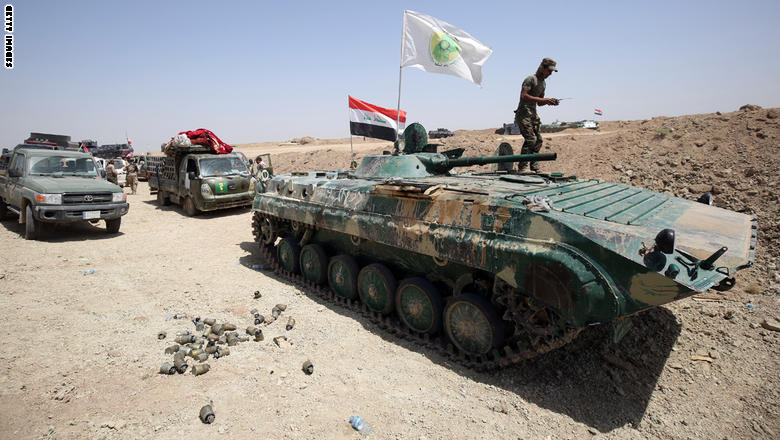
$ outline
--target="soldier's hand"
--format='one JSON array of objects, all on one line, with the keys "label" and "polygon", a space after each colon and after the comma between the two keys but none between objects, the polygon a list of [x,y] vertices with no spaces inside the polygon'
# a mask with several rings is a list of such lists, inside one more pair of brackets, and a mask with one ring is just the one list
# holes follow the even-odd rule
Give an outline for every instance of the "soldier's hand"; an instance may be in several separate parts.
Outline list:
[{"label": "soldier's hand", "polygon": [[548,104],[555,106],[559,105],[559,100],[556,98],[548,98]]}]

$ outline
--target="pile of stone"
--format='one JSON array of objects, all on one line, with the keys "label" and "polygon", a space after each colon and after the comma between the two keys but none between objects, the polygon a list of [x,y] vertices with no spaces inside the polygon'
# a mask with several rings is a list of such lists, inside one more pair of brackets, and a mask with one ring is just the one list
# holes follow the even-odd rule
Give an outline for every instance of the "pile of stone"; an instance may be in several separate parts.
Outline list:
[{"label": "pile of stone", "polygon": [[[188,358],[195,364],[191,367],[192,374],[197,375],[206,374],[210,369],[210,365],[206,361],[211,357],[217,359],[230,355],[230,347],[249,341],[261,342],[265,340],[262,328],[257,326],[263,325],[268,326],[280,317],[287,307],[285,304],[277,304],[272,308],[269,316],[263,316],[256,308],[250,312],[254,319],[254,324],[246,327],[244,334],[239,333],[235,324],[229,322],[221,323],[212,318],[201,319],[199,316],[191,320],[195,327],[195,334],[189,330],[178,330],[174,339],[175,344],[168,346],[163,353],[167,355],[173,355],[172,361],[165,361],[160,368],[159,373],[169,375],[185,373],[189,367]],[[289,317],[285,327],[288,332],[296,326],[294,317]],[[164,339],[168,336],[164,330],[157,334],[158,339]],[[176,319],[185,318],[186,314],[176,314]],[[279,345],[277,341],[280,337],[275,337],[274,342]]]}]

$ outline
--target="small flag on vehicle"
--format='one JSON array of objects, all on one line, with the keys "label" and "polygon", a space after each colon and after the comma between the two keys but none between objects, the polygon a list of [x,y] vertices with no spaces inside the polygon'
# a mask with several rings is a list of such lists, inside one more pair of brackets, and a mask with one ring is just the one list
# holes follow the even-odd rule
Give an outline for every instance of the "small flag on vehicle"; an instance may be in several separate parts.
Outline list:
[{"label": "small flag on vehicle", "polygon": [[603,113],[601,109],[594,109],[594,114],[601,116]]},{"label": "small flag on vehicle", "polygon": [[383,108],[354,98],[349,95],[348,99],[350,118],[350,133],[353,135],[364,136],[392,141],[397,140],[396,121],[399,118],[399,124],[398,131],[403,130],[406,120],[406,111],[400,111],[400,119],[396,110]]}]

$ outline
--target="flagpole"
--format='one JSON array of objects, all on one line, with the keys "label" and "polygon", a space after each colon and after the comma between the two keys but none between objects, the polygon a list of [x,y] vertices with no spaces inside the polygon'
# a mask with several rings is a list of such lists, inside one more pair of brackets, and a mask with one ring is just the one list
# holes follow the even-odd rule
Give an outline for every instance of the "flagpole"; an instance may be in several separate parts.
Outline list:
[{"label": "flagpole", "polygon": [[404,10],[403,16],[402,33],[401,56],[399,67],[399,73],[398,96],[397,105],[396,128],[396,141],[398,137],[398,133],[400,126],[400,103],[401,95],[402,75],[403,61],[405,53],[405,40],[406,18],[406,13]]},{"label": "flagpole", "polygon": [[353,137],[350,129],[350,148],[351,152],[350,169],[354,168],[353,167],[353,163],[355,162],[355,157],[353,147]]}]

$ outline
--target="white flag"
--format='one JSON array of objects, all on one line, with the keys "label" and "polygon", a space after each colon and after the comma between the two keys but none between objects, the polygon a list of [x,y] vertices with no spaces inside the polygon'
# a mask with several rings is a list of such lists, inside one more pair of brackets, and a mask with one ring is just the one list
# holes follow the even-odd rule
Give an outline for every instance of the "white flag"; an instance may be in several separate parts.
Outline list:
[{"label": "white flag", "polygon": [[441,73],[461,77],[481,86],[482,76],[482,66],[492,53],[491,49],[480,42],[464,31],[445,22],[424,14],[407,10],[404,13],[403,51],[401,67],[416,67],[426,72]]}]

